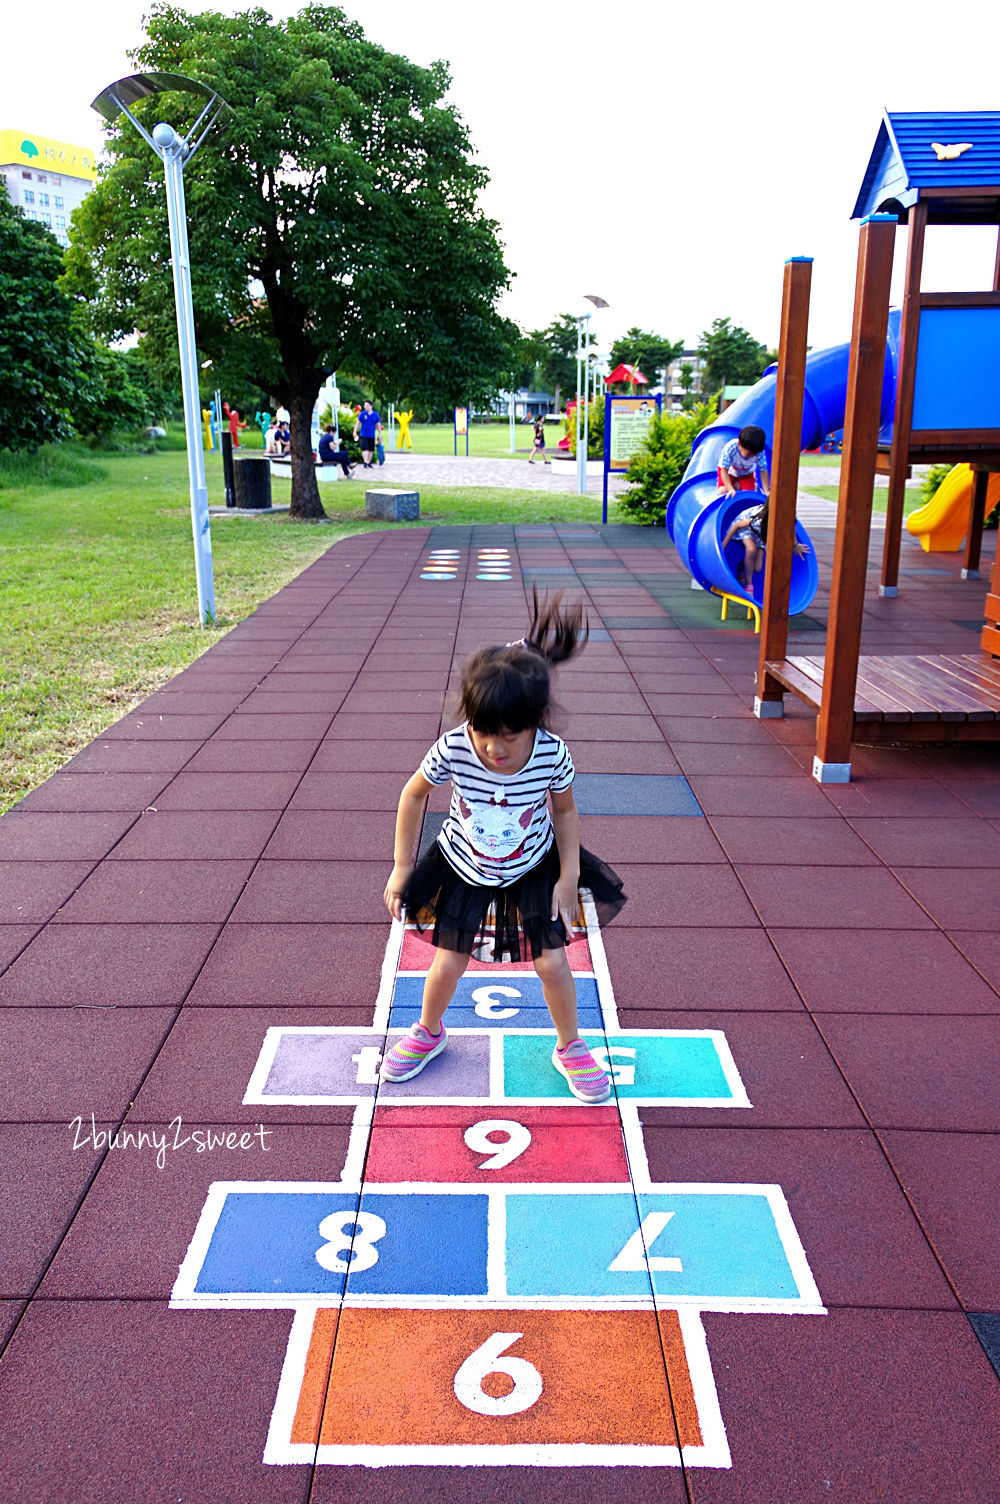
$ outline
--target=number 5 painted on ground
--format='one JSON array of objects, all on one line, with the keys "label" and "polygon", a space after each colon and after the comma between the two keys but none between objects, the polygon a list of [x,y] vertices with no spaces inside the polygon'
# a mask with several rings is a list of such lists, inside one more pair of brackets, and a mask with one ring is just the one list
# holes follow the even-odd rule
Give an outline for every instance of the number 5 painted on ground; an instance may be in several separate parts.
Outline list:
[{"label": "number 5 painted on ground", "polygon": [[[499,1417],[520,1413],[535,1404],[541,1395],[543,1387],[541,1375],[531,1363],[520,1357],[501,1357],[504,1352],[524,1335],[518,1332],[496,1332],[465,1360],[455,1374],[454,1389],[459,1402],[466,1408],[484,1416]],[[495,1397],[483,1391],[482,1380],[493,1372],[503,1373],[513,1380],[514,1388],[503,1396]]]},{"label": "number 5 painted on ground", "polygon": [[635,1065],[614,1064],[611,1057],[621,1056],[635,1060],[637,1053],[636,1048],[596,1046],[590,1052],[606,1068],[615,1084],[626,1086],[635,1085]]}]

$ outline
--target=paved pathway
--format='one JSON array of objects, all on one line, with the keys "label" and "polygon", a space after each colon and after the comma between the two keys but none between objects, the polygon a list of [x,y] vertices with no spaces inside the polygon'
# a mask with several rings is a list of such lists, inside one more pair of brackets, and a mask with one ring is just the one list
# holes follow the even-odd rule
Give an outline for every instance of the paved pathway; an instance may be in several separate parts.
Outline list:
[{"label": "paved pathway", "polygon": [[[523,489],[573,494],[576,490],[576,473],[538,463],[529,464],[526,455],[504,459],[426,455],[400,450],[387,455],[386,465],[379,470],[371,484],[391,486],[452,485]],[[836,503],[810,494],[809,488],[816,486],[838,486],[839,466],[809,466],[807,457],[800,470],[798,514],[805,527],[836,527]],[[602,495],[603,480],[598,476],[589,476],[588,493],[596,498]],[[625,486],[623,476],[614,475],[609,478],[609,493],[614,495]],[[873,516],[873,529],[884,529],[884,514],[876,512]],[[920,488],[921,478],[919,474],[910,484],[909,489]],[[885,477],[878,477],[875,485],[887,485]],[[359,470],[354,478],[365,479]]]},{"label": "paved pathway", "polygon": [[[1000,876],[1000,774],[992,751],[859,749],[852,786],[822,790],[810,780],[811,720],[794,701],[784,722],[756,723],[750,711],[755,638],[718,622],[713,601],[692,591],[661,531],[583,526],[398,530],[346,539],[0,821],[0,1048],[3,1062],[0,1418],[3,1496],[13,1504],[267,1504],[273,1501],[585,1501],[618,1494],[640,1504],[994,1503],[1000,1464],[1000,1232],[1000,966],[995,897]],[[572,953],[585,1020],[616,1070],[617,1103],[587,1110],[556,1094],[531,976],[475,969],[456,1004],[454,1048],[408,1092],[375,1092],[376,1057],[418,996],[427,947],[390,926],[381,902],[398,789],[442,724],[454,668],[473,646],[519,634],[532,581],[584,592],[595,631],[583,658],[560,676],[561,723],[576,757],[585,840],[622,871],[630,901],[616,924],[578,939]],[[958,579],[958,556],[927,556],[905,539],[902,596],[866,603],[864,641],[883,650],[974,649],[984,586]],[[813,649],[827,608],[821,595],[792,640]],[[819,532],[821,578],[829,579],[831,534]]]}]

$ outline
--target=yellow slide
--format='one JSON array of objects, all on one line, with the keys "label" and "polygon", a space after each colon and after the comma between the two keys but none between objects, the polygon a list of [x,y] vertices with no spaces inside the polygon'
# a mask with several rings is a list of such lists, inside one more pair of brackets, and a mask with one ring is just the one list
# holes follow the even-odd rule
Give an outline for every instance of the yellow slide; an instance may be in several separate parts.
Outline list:
[{"label": "yellow slide", "polygon": [[[929,502],[908,516],[906,521],[907,531],[919,538],[924,551],[956,551],[962,548],[968,529],[973,490],[974,474],[969,464],[959,464],[951,469]],[[987,517],[1000,499],[1000,474],[992,474],[989,479],[986,507]]]}]

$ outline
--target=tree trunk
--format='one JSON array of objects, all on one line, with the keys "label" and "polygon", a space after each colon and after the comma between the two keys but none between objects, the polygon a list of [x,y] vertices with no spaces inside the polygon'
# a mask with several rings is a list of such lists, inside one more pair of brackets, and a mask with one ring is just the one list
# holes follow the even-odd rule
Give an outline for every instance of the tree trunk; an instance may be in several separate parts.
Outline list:
[{"label": "tree trunk", "polygon": [[311,419],[318,389],[293,392],[288,399],[290,417],[291,459],[292,476],[290,517],[299,520],[321,520],[327,517],[320,498],[311,440]]}]

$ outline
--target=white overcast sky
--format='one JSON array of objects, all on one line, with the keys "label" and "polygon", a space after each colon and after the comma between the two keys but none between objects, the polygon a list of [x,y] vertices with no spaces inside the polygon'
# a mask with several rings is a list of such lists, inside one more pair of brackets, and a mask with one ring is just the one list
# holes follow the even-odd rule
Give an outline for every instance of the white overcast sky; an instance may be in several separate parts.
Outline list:
[{"label": "white overcast sky", "polygon": [[[849,338],[858,229],[849,219],[884,110],[1000,109],[996,1],[846,0],[820,6],[791,0],[668,4],[663,0],[588,0],[537,7],[431,0],[378,0],[363,7],[349,1],[343,9],[362,18],[370,38],[423,64],[444,57],[452,71],[451,99],[468,124],[477,154],[491,176],[483,207],[500,224],[507,264],[516,275],[503,310],[526,328],[545,326],[557,313],[586,310],[581,295],[596,292],[612,305],[594,318],[594,337],[604,346],[634,324],[693,346],[714,317],[728,315],[770,346],[777,341],[783,261],[794,254],[815,257],[809,342],[817,348]],[[134,70],[125,53],[142,38],[143,0],[50,0],[36,25],[24,7],[8,28],[0,71],[0,125],[98,147],[102,136],[89,101],[113,79]],[[971,290],[990,286],[996,231],[940,229],[928,234],[924,287]],[[266,7],[275,17],[295,13],[302,5],[279,3]],[[222,2],[213,8],[232,13],[247,7]]]}]

